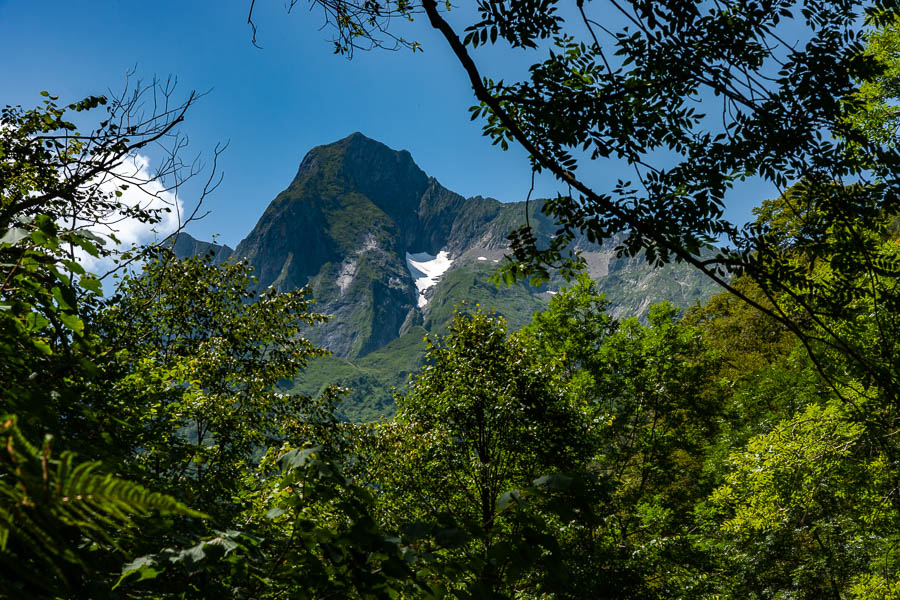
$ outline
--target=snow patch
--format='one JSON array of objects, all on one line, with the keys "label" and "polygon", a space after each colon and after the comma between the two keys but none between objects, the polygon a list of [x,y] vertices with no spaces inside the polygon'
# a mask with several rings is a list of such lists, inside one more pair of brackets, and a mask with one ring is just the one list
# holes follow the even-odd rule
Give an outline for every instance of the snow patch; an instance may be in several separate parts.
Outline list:
[{"label": "snow patch", "polygon": [[486,257],[482,256],[478,256],[477,259],[479,261],[486,261],[487,259]]},{"label": "snow patch", "polygon": [[343,296],[345,292],[352,282],[356,271],[357,261],[352,259],[348,262],[342,264],[336,283],[340,290],[340,294]]},{"label": "snow patch", "polygon": [[411,254],[407,252],[406,257],[407,266],[418,290],[418,307],[423,308],[429,300],[425,297],[425,291],[433,287],[450,267],[452,262],[447,251],[442,250],[435,256],[424,252]]}]

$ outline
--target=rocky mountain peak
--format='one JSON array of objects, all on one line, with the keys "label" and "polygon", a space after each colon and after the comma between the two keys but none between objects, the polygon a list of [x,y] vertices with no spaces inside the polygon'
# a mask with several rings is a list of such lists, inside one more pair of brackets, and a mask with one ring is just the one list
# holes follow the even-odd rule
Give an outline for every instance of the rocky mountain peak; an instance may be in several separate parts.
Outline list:
[{"label": "rocky mountain peak", "polygon": [[407,222],[418,209],[419,201],[429,185],[429,178],[416,164],[407,150],[396,151],[357,132],[345,138],[333,143],[316,147],[309,151],[301,162],[298,172],[289,189],[306,190],[334,186],[363,195],[395,221]]},{"label": "rocky mountain peak", "polygon": [[[551,289],[513,288],[500,292],[486,282],[508,247],[506,236],[525,221],[525,203],[504,203],[480,196],[467,199],[447,189],[419,168],[408,151],[393,149],[358,132],[333,143],[315,147],[305,155],[291,184],[269,204],[256,226],[234,251],[234,256],[248,259],[255,267],[260,286],[286,290],[311,285],[318,312],[335,315],[329,325],[311,330],[308,337],[341,357],[356,358],[372,353],[417,327],[441,327],[452,312],[452,305],[462,300],[489,300],[488,305],[504,304],[511,322],[527,322],[532,312],[550,301]],[[607,275],[612,253],[606,248],[585,247],[593,275]],[[540,201],[530,205],[531,222],[540,237],[552,237],[557,227],[539,212]]]},{"label": "rocky mountain peak", "polygon": [[[327,324],[307,330],[302,334],[335,354],[310,366],[297,390],[316,395],[323,385],[336,383],[355,389],[343,414],[349,418],[377,418],[394,410],[390,387],[403,385],[407,374],[417,369],[424,357],[423,336],[428,332],[441,332],[461,300],[493,308],[515,329],[531,321],[533,312],[543,309],[564,282],[554,279],[540,289],[522,285],[500,288],[489,282],[508,248],[507,234],[525,222],[525,202],[505,203],[480,196],[465,198],[443,187],[438,180],[422,172],[408,152],[394,150],[357,132],[333,143],[315,147],[305,155],[291,184],[270,203],[256,225],[235,251],[198,241],[183,233],[172,245],[179,256],[214,252],[216,261],[231,256],[248,259],[255,267],[260,286],[287,290],[309,285],[316,303],[312,309],[333,316]],[[641,256],[617,258],[614,239],[602,247],[579,237],[574,244],[586,260],[588,273],[607,296],[613,317],[641,316],[649,305],[667,299],[684,308],[712,294],[713,286],[686,264],[652,269]],[[545,242],[557,234],[557,226],[540,212],[540,199],[527,206],[538,239]]]}]

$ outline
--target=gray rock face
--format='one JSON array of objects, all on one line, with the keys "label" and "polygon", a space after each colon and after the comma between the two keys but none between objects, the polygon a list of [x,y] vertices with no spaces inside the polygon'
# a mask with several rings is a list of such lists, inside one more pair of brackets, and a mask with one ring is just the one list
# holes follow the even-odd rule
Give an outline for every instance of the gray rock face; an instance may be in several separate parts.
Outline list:
[{"label": "gray rock face", "polygon": [[[309,337],[341,357],[355,359],[370,354],[417,326],[440,327],[451,314],[452,305],[463,300],[494,305],[514,323],[524,322],[549,301],[556,282],[537,290],[523,285],[498,291],[485,281],[508,249],[507,234],[524,222],[524,203],[503,203],[483,197],[465,198],[447,189],[420,169],[407,151],[396,151],[357,132],[342,140],[312,149],[304,158],[292,183],[271,202],[257,224],[232,255],[250,260],[262,288],[294,289],[309,285],[316,300],[315,311],[335,315],[327,325],[309,330]],[[640,314],[653,302],[669,298],[684,307],[713,289],[690,271],[653,270],[639,259],[617,260],[611,248],[579,242],[589,264],[589,272],[607,292],[618,314]],[[432,276],[424,291],[423,274],[410,269],[407,255],[449,260],[449,268]],[[555,232],[554,223],[539,213],[539,203],[531,203],[532,223],[539,235],[548,237]],[[176,243],[176,252],[182,255],[206,251],[201,243],[187,236]]]},{"label": "gray rock face", "polygon": [[[248,259],[255,267],[260,286],[285,290],[311,285],[317,311],[335,315],[329,325],[311,331],[309,336],[342,357],[360,357],[388,343],[414,324],[422,322],[418,291],[406,263],[406,253],[423,252],[436,256],[442,249],[458,256],[478,237],[484,237],[484,224],[503,210],[499,202],[480,199],[467,199],[446,189],[418,168],[407,151],[397,151],[357,133],[335,143],[315,148],[305,156],[291,185],[272,201],[255,227],[239,245],[234,255]],[[501,244],[492,238],[490,245]]]},{"label": "gray rock face", "polygon": [[176,256],[181,257],[205,255],[211,253],[214,264],[220,264],[230,258],[234,255],[234,250],[226,245],[221,245],[210,242],[201,241],[196,239],[184,232],[179,232],[171,244],[171,249]]}]

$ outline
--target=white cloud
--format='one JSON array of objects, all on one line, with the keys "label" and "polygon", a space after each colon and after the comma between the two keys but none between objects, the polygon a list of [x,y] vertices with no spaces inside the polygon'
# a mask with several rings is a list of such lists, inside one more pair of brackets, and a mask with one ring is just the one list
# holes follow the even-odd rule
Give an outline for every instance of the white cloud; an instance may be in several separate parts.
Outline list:
[{"label": "white cloud", "polygon": [[[117,189],[123,193],[119,200],[123,205],[131,207],[140,207],[146,210],[164,209],[168,208],[169,212],[160,212],[161,220],[157,223],[144,223],[132,217],[126,217],[120,212],[105,215],[100,222],[86,227],[91,231],[107,240],[106,247],[111,249],[115,242],[108,238],[111,233],[118,241],[117,250],[126,250],[135,245],[141,245],[162,240],[178,228],[180,216],[183,212],[182,202],[173,191],[167,189],[164,184],[154,179],[150,166],[150,159],[144,155],[136,154],[127,158],[110,173],[101,180],[90,184],[105,193],[114,193]],[[109,258],[96,258],[81,251],[76,253],[76,258],[86,270],[99,274],[114,265]],[[121,190],[122,185],[128,185],[127,189]]]}]

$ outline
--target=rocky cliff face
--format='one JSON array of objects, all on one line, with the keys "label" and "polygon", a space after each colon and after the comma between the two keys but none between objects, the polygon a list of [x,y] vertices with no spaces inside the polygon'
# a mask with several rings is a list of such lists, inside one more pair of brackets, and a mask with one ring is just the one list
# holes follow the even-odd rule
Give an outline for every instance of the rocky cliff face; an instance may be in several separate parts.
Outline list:
[{"label": "rocky cliff face", "polygon": [[342,357],[359,357],[381,347],[421,322],[428,308],[426,295],[442,273],[433,272],[437,255],[459,257],[485,232],[483,224],[503,212],[504,206],[494,200],[467,199],[448,190],[419,169],[408,152],[395,150],[357,133],[335,143],[315,148],[305,156],[291,185],[274,199],[252,231],[238,246],[234,255],[246,258],[255,266],[260,285],[286,290],[311,285],[318,310],[335,316],[329,325],[309,332],[312,338]]},{"label": "rocky cliff face", "polygon": [[341,356],[363,355],[397,336],[401,326],[416,304],[416,292],[402,257],[417,228],[417,211],[421,198],[430,187],[428,178],[414,163],[407,152],[395,152],[359,134],[355,134],[334,144],[317,147],[306,155],[291,185],[274,199],[247,238],[239,244],[236,254],[249,260],[254,265],[261,286],[273,286],[281,290],[311,285],[318,303],[317,310],[336,315],[326,332],[313,336]]},{"label": "rocky cliff face", "polygon": [[[282,290],[311,286],[317,311],[335,316],[326,326],[310,330],[308,336],[340,357],[355,359],[368,355],[415,328],[438,329],[450,318],[453,305],[463,300],[495,306],[515,326],[528,321],[532,313],[546,305],[559,281],[537,290],[524,285],[498,289],[487,281],[507,250],[507,234],[524,221],[524,203],[505,204],[483,197],[465,198],[449,190],[420,169],[407,151],[397,151],[357,133],[337,142],[314,148],[305,156],[292,183],[272,201],[252,231],[232,253],[253,263],[261,287],[273,286]],[[708,294],[712,288],[688,270],[673,268],[654,270],[638,259],[617,260],[611,249],[581,242],[592,275],[609,294],[615,314],[641,314],[652,303],[668,298],[683,307]],[[532,205],[532,223],[541,235],[550,236],[556,227]],[[196,253],[202,243],[185,239],[176,250],[179,254]]]},{"label": "rocky cliff face", "polygon": [[201,241],[196,239],[184,232],[179,232],[171,244],[171,248],[175,255],[181,257],[211,254],[212,260],[215,264],[219,264],[227,260],[233,256],[234,250],[226,245],[221,245],[210,242]]}]

